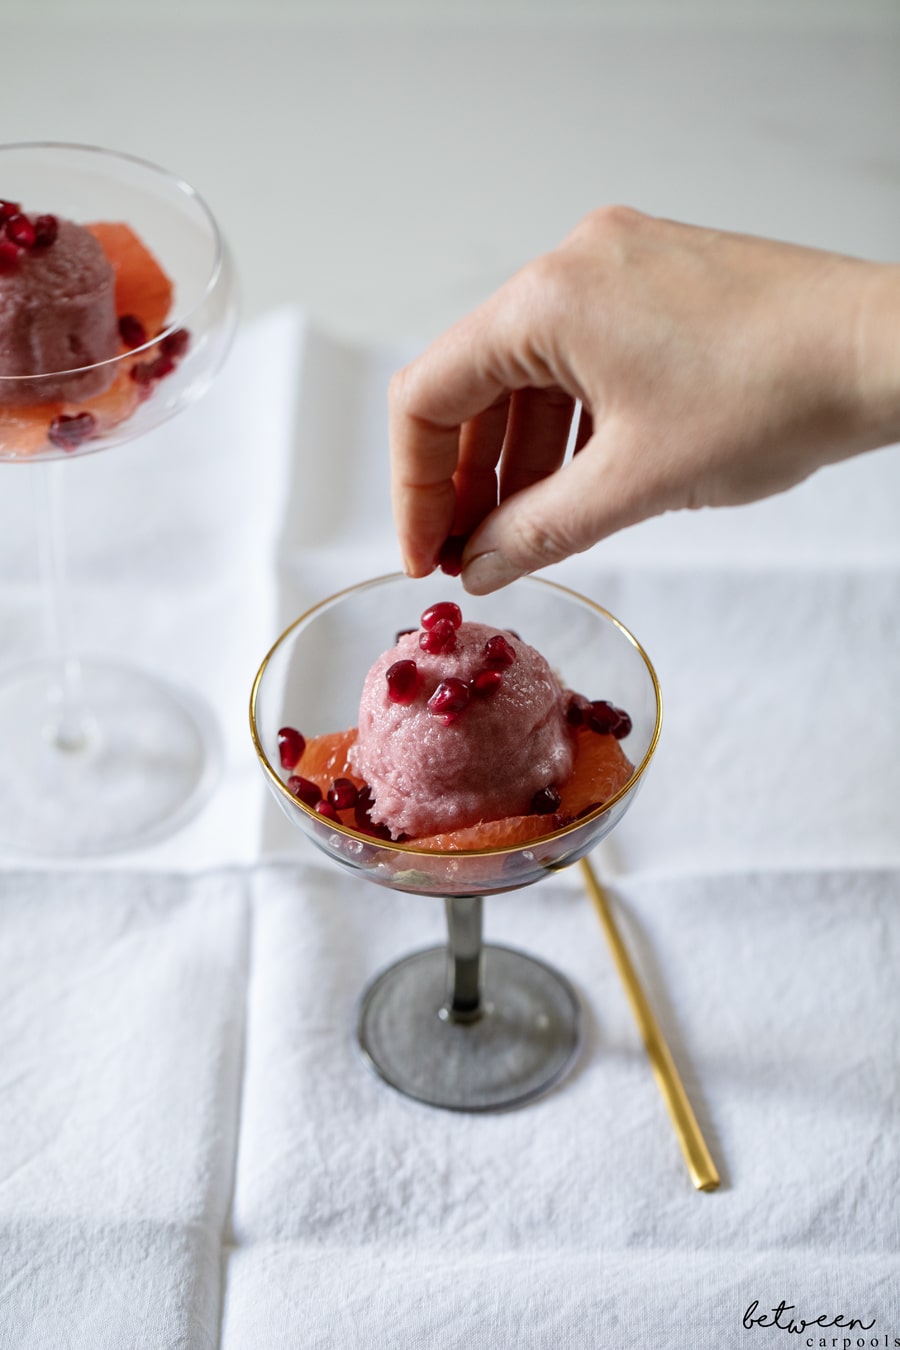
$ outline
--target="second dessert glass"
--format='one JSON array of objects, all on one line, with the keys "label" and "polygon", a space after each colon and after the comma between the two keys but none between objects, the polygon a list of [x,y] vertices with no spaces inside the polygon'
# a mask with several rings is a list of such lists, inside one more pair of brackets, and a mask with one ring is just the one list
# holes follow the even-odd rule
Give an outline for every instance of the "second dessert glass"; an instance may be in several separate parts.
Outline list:
[{"label": "second dessert glass", "polygon": [[[54,143],[0,145],[0,206],[95,226],[115,234],[116,307],[120,322],[131,307],[135,275],[153,298],[157,265],[173,285],[171,304],[149,332],[130,331],[119,355],[90,367],[78,362],[78,341],[71,337],[72,365],[63,375],[73,391],[98,380],[105,391],[93,398],[59,396],[60,371],[0,377],[0,462],[26,465],[36,490],[36,546],[43,582],[46,637],[45,656],[0,673],[0,846],[44,856],[97,856],[148,842],[178,827],[205,798],[215,779],[220,753],[218,730],[201,699],[155,675],[120,662],[83,657],[70,639],[61,491],[76,459],[142,436],[206,392],[229,349],[236,325],[235,286],[230,258],[216,221],[202,198],[185,181],[141,159],[94,147]],[[125,225],[149,251],[150,260],[131,244]]]},{"label": "second dessert glass", "polygon": [[[640,644],[614,616],[584,597],[543,579],[526,578],[491,596],[471,597],[457,580],[441,575],[422,583],[398,574],[365,582],[323,601],[292,624],[269,651],[256,676],[250,700],[251,737],[268,783],[286,816],[330,859],[378,885],[444,900],[448,927],[448,945],[413,953],[382,972],[361,996],[357,1035],[366,1062],[387,1082],[410,1097],[435,1106],[466,1111],[506,1109],[535,1098],[559,1081],[574,1062],[580,1040],[578,999],[568,980],[536,957],[482,941],[483,897],[531,884],[581,858],[612,830],[632,803],[654,753],[661,727],[661,696],[655,672]],[[376,839],[323,818],[289,792],[279,756],[278,729],[290,724],[309,737],[355,726],[364,674],[400,631],[416,627],[423,608],[446,599],[458,603],[465,619],[513,630],[545,656],[565,687],[627,709],[633,729],[622,745],[635,769],[625,786],[604,804],[565,826],[525,844],[443,853]]]}]

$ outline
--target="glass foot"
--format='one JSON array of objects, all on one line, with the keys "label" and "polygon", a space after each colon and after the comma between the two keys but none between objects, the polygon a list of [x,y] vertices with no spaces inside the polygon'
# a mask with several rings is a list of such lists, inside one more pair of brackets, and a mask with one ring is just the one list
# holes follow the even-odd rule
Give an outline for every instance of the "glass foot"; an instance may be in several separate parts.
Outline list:
[{"label": "glass foot", "polygon": [[221,769],[221,745],[213,716],[198,698],[141,671],[110,662],[85,660],[76,663],[77,703],[64,708],[58,668],[48,663],[35,664],[0,676],[0,848],[44,857],[73,858],[102,855],[149,844],[182,826],[208,797]]},{"label": "glass foot", "polygon": [[415,953],[386,969],[364,991],[358,1020],[358,1039],[367,1063],[389,1084],[411,1098],[431,1105],[457,1111],[486,1112],[513,1107],[535,1099],[556,1084],[573,1064],[580,1042],[580,1011],[576,995],[567,980],[542,962],[507,948],[489,945],[483,948],[484,971],[481,1010],[471,1018],[450,1012],[447,995],[448,950],[444,946]]}]

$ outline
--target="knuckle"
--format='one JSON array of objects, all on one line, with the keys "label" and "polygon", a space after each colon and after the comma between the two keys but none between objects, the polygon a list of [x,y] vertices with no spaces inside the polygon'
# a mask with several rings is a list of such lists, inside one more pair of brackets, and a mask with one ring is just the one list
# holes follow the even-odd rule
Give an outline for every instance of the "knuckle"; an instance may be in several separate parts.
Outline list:
[{"label": "knuckle", "polygon": [[642,213],[628,206],[620,204],[608,204],[592,210],[576,227],[573,236],[612,242],[623,242],[636,233],[647,219]]}]

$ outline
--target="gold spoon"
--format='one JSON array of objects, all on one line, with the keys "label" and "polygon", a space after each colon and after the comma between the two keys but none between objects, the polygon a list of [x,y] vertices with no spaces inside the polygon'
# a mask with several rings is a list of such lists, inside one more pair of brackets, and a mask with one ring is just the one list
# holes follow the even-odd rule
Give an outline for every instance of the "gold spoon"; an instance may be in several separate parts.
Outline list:
[{"label": "gold spoon", "polygon": [[616,923],[607,897],[588,859],[584,857],[581,862],[586,887],[599,917],[641,1034],[652,1069],[672,1122],[694,1186],[700,1191],[713,1191],[720,1185],[720,1179],[667,1044],[632,963]]}]

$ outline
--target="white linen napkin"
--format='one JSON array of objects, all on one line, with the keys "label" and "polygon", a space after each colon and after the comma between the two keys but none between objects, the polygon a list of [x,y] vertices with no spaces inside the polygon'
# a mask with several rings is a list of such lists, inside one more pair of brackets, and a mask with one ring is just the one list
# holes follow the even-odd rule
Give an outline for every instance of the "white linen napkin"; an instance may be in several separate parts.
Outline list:
[{"label": "white linen napkin", "polygon": [[5,1350],[111,1350],[182,1346],[210,1350],[217,1345],[221,1291],[220,1242],[231,1190],[236,1142],[242,1056],[249,911],[247,886],[240,872],[219,872],[193,878],[159,873],[31,871],[0,873],[0,929],[5,969],[0,994],[0,1345]]},{"label": "white linen napkin", "polygon": [[571,976],[583,1001],[587,1041],[575,1074],[548,1097],[524,1110],[479,1118],[427,1109],[391,1091],[362,1065],[353,1038],[355,1005],[365,983],[388,962],[442,940],[442,906],[436,901],[391,893],[312,862],[257,873],[244,1100],[223,1328],[225,1350],[309,1346],[513,1344],[530,1347],[761,1345],[761,1328],[741,1325],[754,1298],[761,1314],[783,1299],[809,1321],[822,1314],[877,1320],[876,1334],[900,1335],[895,1279],[900,1241],[892,1197],[900,1181],[895,1129],[900,1092],[892,982],[900,952],[900,871],[795,871],[620,880],[614,888],[620,919],[721,1172],[722,1188],[705,1197],[693,1191],[595,916],[573,871],[486,903],[487,938],[541,956]]}]

